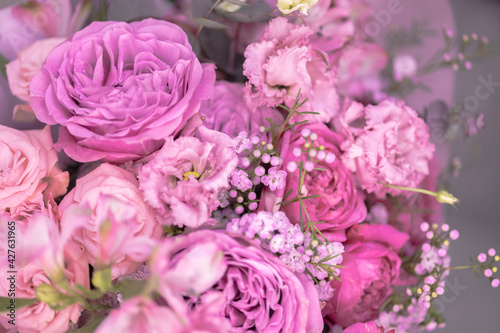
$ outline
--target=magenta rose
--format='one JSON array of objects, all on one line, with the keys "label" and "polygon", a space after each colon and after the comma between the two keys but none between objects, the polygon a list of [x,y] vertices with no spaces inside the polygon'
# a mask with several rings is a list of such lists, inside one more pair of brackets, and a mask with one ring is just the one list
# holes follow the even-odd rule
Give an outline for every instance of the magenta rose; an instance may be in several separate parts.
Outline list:
[{"label": "magenta rose", "polygon": [[215,77],[213,65],[201,65],[192,50],[186,35],[177,25],[161,20],[147,19],[129,24],[122,22],[95,22],[75,34],[50,53],[40,71],[33,79],[30,85],[31,105],[38,119],[49,124],[61,124],[57,147],[64,149],[69,156],[80,162],[100,160],[116,163],[139,159],[159,149],[167,136],[179,134],[192,117],[197,114],[201,101],[211,96]]},{"label": "magenta rose", "polygon": [[[325,156],[314,165],[325,170],[315,170],[306,173],[303,186],[304,196],[320,195],[318,197],[304,200],[308,214],[312,221],[324,221],[317,224],[318,229],[334,232],[341,232],[352,225],[364,221],[367,213],[361,192],[357,190],[354,176],[344,165],[340,159],[339,146],[343,140],[341,136],[331,131],[325,124],[315,123],[305,127],[317,136],[314,146],[318,152],[322,151],[326,154],[333,154],[334,162],[330,162]],[[296,129],[295,134],[283,136],[281,147],[281,156],[283,160],[283,167],[287,167],[290,162],[300,163],[301,159],[306,160],[304,152],[298,157],[293,154],[295,149],[304,149],[305,140],[301,133],[301,129]],[[273,192],[266,190],[263,194],[263,203],[266,210],[274,210],[277,202],[281,201],[282,195],[293,188],[293,193],[289,198],[296,196],[299,182],[299,170],[288,172],[285,189]],[[300,223],[300,204],[296,202],[291,204],[284,205],[282,209],[293,224]],[[324,150],[318,150],[321,144]]]},{"label": "magenta rose", "polygon": [[398,253],[401,248],[408,240],[409,236],[388,225],[373,225],[364,224],[353,226],[349,231],[342,264],[345,268],[341,269],[340,277],[342,282],[335,280],[331,284],[335,290],[333,298],[329,301],[324,309],[323,314],[336,323],[346,327],[357,322],[364,322],[376,319],[380,308],[392,291],[392,287],[399,274],[401,263]]},{"label": "magenta rose", "polygon": [[[194,301],[192,310],[196,312],[196,307],[203,305],[203,298],[215,293],[223,292],[225,301],[220,305],[218,312],[220,316],[228,318],[233,328],[230,332],[245,332],[254,330],[260,332],[321,332],[323,325],[321,316],[315,316],[320,309],[317,294],[311,296],[310,291],[316,288],[309,288],[285,265],[277,258],[264,250],[257,244],[241,236],[231,236],[222,232],[204,230],[164,240],[151,263],[151,272],[159,277],[172,275],[172,269],[176,272],[176,279],[168,279],[162,282],[163,290],[169,290],[174,285],[182,281],[182,271],[187,278],[192,267],[179,266],[190,263],[183,257],[201,247],[207,248],[207,254],[219,250],[225,262],[218,261],[208,272],[208,276],[221,276],[212,286],[201,285],[199,280],[193,280],[193,293],[197,294],[205,289],[201,295],[202,305]],[[215,267],[224,267],[222,272],[214,271]]]}]

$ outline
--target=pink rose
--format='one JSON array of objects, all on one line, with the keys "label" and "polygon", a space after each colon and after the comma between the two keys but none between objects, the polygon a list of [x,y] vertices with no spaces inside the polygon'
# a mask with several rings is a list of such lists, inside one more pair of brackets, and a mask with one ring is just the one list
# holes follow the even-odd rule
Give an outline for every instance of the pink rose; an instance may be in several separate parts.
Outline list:
[{"label": "pink rose", "polygon": [[[169,265],[163,264],[170,262],[174,263],[182,259],[183,254],[199,247],[209,245],[222,252],[226,267],[222,273],[222,277],[200,296],[203,304],[203,297],[220,292],[224,293],[224,301],[218,308],[219,316],[228,318],[233,328],[232,332],[241,332],[251,330],[262,332],[322,332],[322,318],[316,314],[319,309],[317,293],[310,298],[308,294],[313,288],[309,288],[307,293],[302,283],[286,265],[270,253],[263,250],[255,243],[241,236],[233,236],[217,231],[202,230],[168,239],[164,239],[163,243],[151,264],[152,273],[161,277],[168,272]],[[195,297],[191,301],[193,312],[200,306]],[[164,294],[170,289],[162,286],[162,295],[170,297]],[[191,268],[184,266],[184,271],[186,275]],[[178,266],[178,271],[182,273],[182,266]],[[320,321],[311,323],[308,319]],[[309,308],[316,307],[316,311]]]},{"label": "pink rose", "polygon": [[42,193],[47,201],[50,194],[56,197],[65,194],[69,181],[69,173],[61,171],[57,165],[57,154],[53,147],[50,130],[48,126],[41,130],[21,131],[0,125],[0,212],[7,210],[36,199]]},{"label": "pink rose", "polygon": [[[38,241],[42,234],[36,232],[38,227],[33,222],[46,222],[45,229],[58,229],[57,223],[53,220],[47,219],[39,220],[40,217],[34,217],[23,221],[5,221],[0,218],[2,235],[7,235],[7,227],[15,224],[15,231],[18,238],[18,245],[24,244],[16,248],[16,272],[15,284],[16,298],[36,298],[35,289],[43,283],[55,286],[47,272],[46,267],[38,256],[33,256],[27,253],[35,249],[32,241]],[[71,305],[61,310],[53,310],[46,304],[40,301],[25,307],[16,309],[14,327],[8,322],[11,318],[5,313],[0,314],[0,324],[7,329],[15,328],[20,333],[48,332],[57,333],[67,331],[71,325],[77,323],[82,307],[78,304]],[[78,284],[89,289],[89,276],[88,263],[82,249],[74,243],[68,243],[62,244],[58,238],[52,238],[52,242],[56,242],[64,258],[60,272],[67,278],[70,284]],[[0,267],[0,276],[5,277],[0,280],[0,296],[7,297],[13,281],[5,278],[11,276],[7,271],[11,271],[8,265],[8,241],[3,239],[0,246],[0,257],[3,263]],[[39,252],[46,252],[48,246],[55,244],[49,243],[39,248]],[[31,261],[21,263],[20,258],[31,258]],[[22,234],[27,236],[31,233],[31,238],[19,239]]]},{"label": "pink rose", "polygon": [[[84,248],[90,264],[94,266],[107,258],[113,263],[111,270],[113,279],[125,274],[133,272],[148,256],[150,252],[136,253],[137,246],[148,242],[143,239],[160,239],[162,232],[162,227],[156,222],[153,209],[145,202],[139,189],[137,180],[133,174],[118,167],[108,164],[103,164],[77,181],[75,188],[66,195],[58,207],[62,218],[61,223],[63,230],[74,227],[75,219],[82,218],[74,209],[79,207],[90,211],[89,215],[84,215],[83,225],[74,232],[72,237],[75,242]],[[103,236],[99,227],[107,220],[112,223],[110,233],[107,237],[114,237],[114,241]],[[126,205],[130,209],[124,209]],[[144,247],[147,251],[147,243]]]},{"label": "pink rose", "polygon": [[[357,191],[354,176],[344,165],[340,159],[339,147],[342,142],[342,137],[331,131],[325,124],[315,123],[303,127],[318,136],[313,145],[317,153],[326,155],[314,165],[325,170],[314,170],[306,173],[303,185],[304,196],[311,196],[316,195],[320,197],[303,200],[311,221],[324,221],[315,225],[318,229],[333,232],[342,231],[355,224],[364,221],[367,211],[363,199],[362,193]],[[283,167],[287,167],[292,162],[299,163],[306,160],[306,153],[302,153],[298,157],[294,155],[294,150],[306,149],[304,145],[307,141],[301,134],[301,128],[297,128],[293,135],[284,134],[281,145],[281,156],[283,160]],[[276,203],[282,200],[283,194],[294,188],[293,193],[289,196],[289,200],[297,195],[299,176],[299,169],[288,173],[285,188],[279,192],[265,191],[262,196],[263,205],[261,208],[272,211],[277,209]],[[296,224],[300,223],[300,204],[296,202],[282,206],[283,210],[292,223]],[[332,161],[325,157],[329,153]],[[321,144],[323,150],[318,149]]]},{"label": "pink rose", "polygon": [[209,100],[202,103],[200,110],[200,114],[206,118],[204,123],[207,128],[219,131],[227,134],[232,137],[237,137],[239,133],[243,131],[247,132],[249,136],[262,134],[259,131],[260,126],[270,127],[269,122],[264,118],[271,118],[276,125],[281,125],[284,121],[283,115],[276,109],[264,106],[252,111],[248,108],[243,99],[243,89],[244,85],[241,83],[232,83],[225,81],[217,81],[215,87],[215,95]]},{"label": "pink rose", "polygon": [[237,156],[233,147],[233,140],[225,134],[199,127],[200,139],[193,137],[181,137],[175,140],[171,137],[167,137],[164,147],[146,164],[142,167],[138,174],[140,188],[146,201],[155,209],[156,217],[161,224],[168,225],[174,224],[180,226],[197,227],[210,221],[211,213],[218,207],[220,203],[217,197],[220,192],[230,187],[228,181],[231,173],[237,165]]},{"label": "pink rose", "polygon": [[318,115],[309,115],[305,118],[318,122],[328,122],[338,111],[338,96],[335,89],[335,75],[326,60],[326,56],[312,46],[309,39],[313,32],[310,28],[304,25],[296,25],[289,23],[285,18],[279,17],[271,20],[260,42],[249,45],[245,51],[244,74],[249,78],[244,90],[245,98],[252,109],[264,105],[273,107],[282,104],[291,107],[299,92],[301,101],[308,97],[308,100],[302,107],[300,111],[311,111],[318,112]]},{"label": "pink rose", "polygon": [[[66,39],[62,38],[52,38],[40,40],[18,53],[18,58],[5,65],[10,89],[13,94],[25,102],[29,102],[29,84],[34,75],[39,72],[45,59],[53,48],[61,43]],[[25,118],[27,113],[31,113],[31,120],[35,119],[33,112],[28,104],[26,109],[21,105],[17,105],[14,110],[14,119],[19,120],[21,113]]]},{"label": "pink rose", "polygon": [[333,298],[329,301],[322,312],[336,323],[346,327],[357,322],[364,322],[377,318],[379,309],[392,291],[392,285],[398,277],[401,264],[401,260],[397,254],[409,237],[405,234],[388,225],[357,225],[352,227],[348,233],[348,242],[346,246],[342,264],[345,268],[341,269],[340,277],[342,282],[335,280],[331,284],[335,290]]},{"label": "pink rose", "polygon": [[139,159],[157,150],[163,145],[165,137],[179,134],[190,120],[197,114],[201,102],[212,95],[215,76],[213,65],[201,65],[191,48],[187,36],[177,25],[161,20],[147,19],[139,22],[94,22],[55,48],[48,56],[40,72],[34,76],[30,85],[31,105],[38,119],[49,124],[61,124],[57,148],[63,148],[70,157],[81,162],[100,160],[116,163]]},{"label": "pink rose", "polygon": [[377,105],[369,105],[365,107],[356,102],[348,103],[340,116],[336,125],[337,130],[345,135],[348,139],[340,146],[344,152],[342,159],[348,168],[355,173],[363,188],[382,198],[388,193],[395,195],[408,192],[383,186],[384,183],[407,187],[418,187],[425,176],[429,174],[429,161],[433,157],[434,145],[429,142],[429,132],[427,126],[414,110],[406,106],[402,101],[396,103],[386,100]]},{"label": "pink rose", "polygon": [[370,322],[362,323],[356,323],[346,328],[343,332],[344,333],[396,333],[394,329],[386,331],[383,327],[378,326],[374,321],[368,321]]}]

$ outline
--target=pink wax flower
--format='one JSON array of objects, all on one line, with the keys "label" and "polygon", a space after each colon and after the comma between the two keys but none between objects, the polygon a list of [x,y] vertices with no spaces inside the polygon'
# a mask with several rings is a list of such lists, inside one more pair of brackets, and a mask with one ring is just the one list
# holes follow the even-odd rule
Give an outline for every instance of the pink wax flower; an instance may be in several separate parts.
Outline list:
[{"label": "pink wax flower", "polygon": [[[215,248],[222,252],[226,267],[222,272],[222,277],[217,281],[209,279],[215,283],[201,295],[203,303],[203,296],[215,292],[222,292],[224,296],[224,303],[220,304],[217,311],[220,316],[228,318],[233,328],[231,332],[240,332],[250,330],[255,330],[261,332],[321,332],[323,325],[321,316],[315,316],[319,310],[319,303],[315,288],[306,288],[287,266],[272,254],[263,250],[258,244],[251,241],[242,236],[231,236],[222,232],[203,230],[165,240],[151,262],[152,273],[161,277],[168,270],[169,264],[177,262],[180,266],[185,258],[184,254],[192,250],[198,252],[199,246],[214,248],[208,253],[216,253]],[[175,281],[181,281],[181,276],[176,280],[162,281],[161,294],[168,299],[171,297],[169,290],[175,289]],[[190,275],[189,271],[193,267],[184,265],[176,268],[179,273]],[[199,305],[193,301],[192,308],[195,312]],[[209,285],[207,280],[198,291]],[[199,284],[195,282],[194,287],[198,288]],[[209,274],[215,279],[216,274]],[[214,267],[223,268],[220,264]]]},{"label": "pink wax flower", "polygon": [[[29,93],[29,84],[33,76],[40,71],[43,63],[50,52],[53,48],[61,43],[66,39],[63,38],[51,38],[40,40],[18,53],[17,58],[6,65],[6,71],[10,89],[12,93],[23,101],[29,103],[30,98]],[[21,105],[17,105],[14,110],[14,120],[28,119],[35,120],[35,116],[29,104],[24,107]],[[30,114],[31,118],[27,118]]]},{"label": "pink wax flower", "polygon": [[401,264],[401,260],[397,254],[402,246],[409,238],[407,234],[400,232],[388,225],[356,225],[348,232],[348,242],[346,246],[342,264],[345,268],[341,269],[340,277],[342,282],[335,280],[331,284],[335,291],[334,295],[323,310],[323,314],[327,316],[336,323],[346,327],[357,322],[363,322],[377,318],[379,309],[392,291],[392,285],[398,277]]},{"label": "pink wax flower", "polygon": [[[15,221],[16,232],[18,237],[22,234],[27,236],[16,240],[24,246],[16,248],[16,274],[15,282],[4,278],[0,280],[0,296],[7,297],[11,286],[11,281],[15,284],[16,298],[36,298],[35,288],[44,283],[55,285],[47,273],[47,266],[40,257],[39,253],[34,253],[36,249],[47,254],[47,247],[57,246],[61,250],[62,261],[59,273],[66,277],[70,284],[78,284],[89,289],[89,275],[88,264],[82,249],[74,243],[63,243],[57,234],[52,234],[53,238],[47,238],[44,234],[44,228],[57,231],[57,225],[56,221],[36,218],[25,221]],[[71,305],[62,310],[53,310],[46,304],[42,302],[36,302],[28,306],[16,309],[15,327],[7,322],[12,319],[5,313],[0,314],[0,324],[7,330],[14,329],[20,333],[49,332],[55,333],[67,331],[71,325],[77,323],[82,307],[78,304]],[[0,246],[0,257],[3,263],[0,267],[0,273],[2,277],[9,277],[11,270],[8,265],[8,244],[7,239],[3,239]],[[2,235],[7,235],[9,221],[0,218]],[[34,221],[47,224],[37,226],[33,224]],[[39,247],[44,240],[49,241],[43,246]],[[48,224],[52,223],[52,227]]]},{"label": "pink wax flower", "polygon": [[279,17],[270,21],[266,31],[259,42],[249,45],[245,51],[244,74],[249,78],[244,90],[245,98],[250,108],[254,109],[262,105],[275,106],[283,104],[291,108],[300,90],[300,100],[309,99],[299,111],[312,111],[320,113],[316,115],[309,115],[305,118],[315,122],[328,122],[338,111],[338,96],[335,89],[335,74],[326,61],[326,56],[312,46],[309,39],[313,32],[310,28],[304,25],[296,25],[289,23],[285,18]]},{"label": "pink wax flower", "polygon": [[[307,195],[321,195],[318,197],[304,200],[307,211],[312,221],[324,221],[316,225],[320,230],[337,231],[342,231],[355,224],[364,221],[367,211],[363,199],[362,193],[357,191],[354,176],[337,157],[332,163],[325,158],[316,162],[315,167],[326,169],[307,172],[304,180],[303,189]],[[315,124],[306,124],[305,128],[318,135],[313,146],[319,153],[319,145],[323,146],[323,152],[331,153],[340,158],[339,146],[344,138],[333,132],[324,124],[317,123]],[[306,153],[298,156],[293,155],[295,149],[304,149],[305,139],[301,134],[301,129],[296,129],[294,134],[284,134],[280,148],[284,168],[291,162],[300,163]],[[292,197],[297,194],[299,175],[298,169],[291,173],[289,172],[286,178],[286,185],[284,189],[275,192],[263,191],[261,209],[272,211],[280,208],[275,204],[280,202],[284,194],[293,188]],[[282,209],[293,224],[300,224],[300,207],[298,202],[282,206]]]},{"label": "pink wax flower", "polygon": [[382,327],[378,326],[374,321],[368,321],[370,322],[362,323],[356,323],[346,328],[343,332],[344,333],[396,333],[394,329],[388,330],[387,331]]},{"label": "pink wax flower", "polygon": [[222,132],[232,137],[237,137],[239,133],[243,131],[247,133],[250,137],[259,134],[259,129],[261,126],[270,127],[269,122],[264,118],[271,118],[276,125],[280,126],[284,121],[283,115],[277,110],[273,108],[263,106],[256,109],[252,112],[245,103],[243,96],[243,91],[244,85],[241,83],[232,83],[225,81],[217,81],[215,87],[215,94],[211,99],[202,103],[200,110],[200,114],[205,117],[204,124],[207,128]]},{"label": "pink wax flower", "polygon": [[40,72],[34,76],[30,85],[31,106],[40,121],[50,124],[61,124],[57,148],[63,148],[70,157],[81,162],[86,162],[99,160],[117,163],[140,159],[161,148],[165,137],[179,134],[190,120],[197,114],[201,102],[212,95],[215,76],[213,65],[201,65],[192,50],[186,35],[177,25],[161,20],[147,19],[139,22],[94,22],[59,45],[49,54]]},{"label": "pink wax flower", "polygon": [[57,197],[66,193],[69,180],[69,173],[61,171],[57,164],[57,155],[53,145],[49,127],[39,130],[20,131],[15,129],[0,125],[0,212],[13,209],[17,206],[37,199],[40,194],[44,194],[44,199],[48,200],[50,194]]},{"label": "pink wax flower", "polygon": [[348,168],[355,173],[362,187],[369,192],[374,192],[378,197],[383,198],[387,192],[394,195],[410,193],[398,189],[388,188],[381,184],[388,184],[409,187],[418,187],[422,181],[429,173],[429,162],[433,157],[434,145],[429,142],[429,132],[427,126],[414,110],[405,105],[402,101],[396,103],[386,100],[377,105],[369,105],[365,107],[356,102],[347,103],[336,125],[337,130],[346,136],[346,141],[340,146],[344,152],[342,159]]},{"label": "pink wax flower", "polygon": [[237,156],[233,148],[234,141],[226,134],[200,127],[199,131],[201,140],[195,137],[181,137],[175,140],[171,137],[167,137],[164,147],[155,155],[153,159],[143,166],[138,174],[140,187],[145,199],[155,210],[157,220],[164,225],[170,225],[174,224],[179,226],[198,227],[205,223],[210,222],[211,213],[219,206],[218,194],[224,190],[228,189],[230,176],[237,164]]},{"label": "pink wax flower", "polygon": [[[81,227],[74,231],[72,239],[84,249],[90,264],[94,266],[104,263],[112,263],[111,271],[113,279],[125,274],[133,272],[149,255],[150,248],[148,240],[161,238],[162,229],[155,219],[153,209],[145,202],[139,189],[137,180],[133,174],[118,167],[105,163],[100,166],[85,176],[77,180],[75,188],[66,195],[60,204],[59,210],[62,217],[61,224],[63,230],[74,228],[74,220],[83,220]],[[110,234],[103,234],[102,223],[109,223],[106,229]]]}]

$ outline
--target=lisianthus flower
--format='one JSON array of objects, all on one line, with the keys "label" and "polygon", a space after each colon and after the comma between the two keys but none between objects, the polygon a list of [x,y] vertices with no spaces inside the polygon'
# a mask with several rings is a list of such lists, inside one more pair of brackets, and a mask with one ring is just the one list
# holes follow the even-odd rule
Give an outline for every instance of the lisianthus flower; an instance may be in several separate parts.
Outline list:
[{"label": "lisianthus flower", "polygon": [[295,11],[299,10],[302,14],[306,15],[308,14],[308,10],[318,2],[318,0],[278,0],[277,5],[280,11],[285,14],[289,14]]},{"label": "lisianthus flower", "polygon": [[407,106],[401,101],[396,103],[386,100],[377,105],[369,105],[365,107],[355,102],[348,102],[338,121],[337,127],[338,131],[346,135],[346,141],[340,146],[344,152],[342,159],[348,168],[355,173],[362,187],[382,198],[388,193],[395,195],[405,193],[401,190],[382,186],[388,184],[406,187],[418,187],[423,179],[429,174],[429,162],[433,157],[434,145],[429,142],[429,134],[427,126],[414,110]]},{"label": "lisianthus flower", "polygon": [[379,326],[373,321],[368,321],[370,322],[362,323],[356,323],[346,328],[343,332],[344,333],[395,333],[394,329],[385,331],[384,327]]},{"label": "lisianthus flower", "polygon": [[[105,163],[100,166],[85,176],[77,180],[75,188],[66,195],[58,207],[62,218],[61,223],[63,230],[74,228],[73,224],[76,219],[83,220],[82,224],[72,235],[73,240],[83,248],[90,264],[96,266],[111,265],[111,274],[113,279],[125,274],[133,272],[149,256],[151,248],[149,241],[161,238],[162,228],[156,221],[153,209],[145,202],[139,189],[137,180],[133,174],[118,167]],[[80,208],[77,216],[75,208]]]},{"label": "lisianthus flower", "polygon": [[244,91],[247,104],[253,109],[263,105],[274,106],[281,104],[291,107],[300,91],[299,97],[301,101],[308,98],[307,102],[303,105],[300,111],[313,111],[319,114],[304,116],[314,122],[328,122],[338,111],[339,104],[338,97],[334,86],[336,78],[334,72],[327,62],[326,57],[320,50],[314,48],[308,37],[314,33],[308,26],[289,23],[285,18],[279,17],[270,21],[266,31],[259,42],[249,45],[245,52],[246,59],[243,65],[244,73],[248,78]]},{"label": "lisianthus flower", "polygon": [[56,197],[66,193],[69,180],[69,173],[61,171],[57,164],[57,154],[53,146],[50,130],[48,126],[41,130],[20,131],[15,129],[0,125],[0,213],[13,208],[36,199],[42,193],[47,201],[49,193]]},{"label": "lisianthus flower", "polygon": [[229,187],[229,178],[237,163],[237,156],[234,150],[232,139],[225,134],[200,127],[199,131],[201,140],[195,137],[182,137],[175,139],[167,136],[165,145],[153,158],[140,169],[138,176],[140,187],[146,201],[155,209],[156,217],[161,224],[196,227],[211,221],[211,214],[219,205],[218,194]]},{"label": "lisianthus flower", "polygon": [[99,160],[117,163],[140,159],[161,148],[165,137],[179,134],[190,120],[197,114],[201,102],[212,95],[215,76],[213,65],[201,65],[193,52],[186,35],[177,25],[161,20],[148,19],[138,22],[94,22],[59,45],[50,53],[38,74],[33,77],[30,86],[30,104],[39,120],[49,124],[61,124],[57,146],[63,149],[72,158],[83,163]]}]

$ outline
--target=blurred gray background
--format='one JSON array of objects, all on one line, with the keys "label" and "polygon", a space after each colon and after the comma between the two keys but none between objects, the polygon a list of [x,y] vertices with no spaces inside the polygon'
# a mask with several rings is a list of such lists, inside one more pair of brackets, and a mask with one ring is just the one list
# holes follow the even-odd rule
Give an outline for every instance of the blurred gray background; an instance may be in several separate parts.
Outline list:
[{"label": "blurred gray background", "polygon": [[[447,212],[448,223],[460,231],[461,237],[453,243],[450,252],[452,259],[452,266],[467,264],[469,256],[474,256],[494,246],[500,254],[500,87],[486,100],[481,102],[478,111],[485,113],[485,129],[480,135],[467,142],[458,142],[453,146],[452,155],[462,157],[464,168],[459,178],[452,183],[453,194],[462,199],[457,209],[450,208]],[[457,284],[457,288],[447,291],[446,296],[451,300],[445,307],[444,312],[448,326],[440,331],[444,333],[467,332],[500,333],[500,288],[493,289],[485,278],[479,279],[470,271],[453,271],[451,277],[451,282]],[[488,36],[490,40],[500,37],[500,1],[490,0],[451,0],[458,34],[475,33],[481,36]],[[458,102],[473,93],[480,82],[477,77],[492,75],[493,81],[500,82],[500,56],[498,55],[477,63],[470,72],[459,72],[456,77],[455,98]],[[500,277],[500,272],[495,275]]]}]

